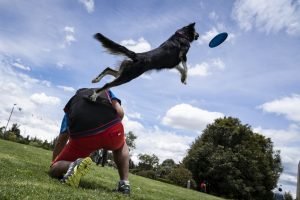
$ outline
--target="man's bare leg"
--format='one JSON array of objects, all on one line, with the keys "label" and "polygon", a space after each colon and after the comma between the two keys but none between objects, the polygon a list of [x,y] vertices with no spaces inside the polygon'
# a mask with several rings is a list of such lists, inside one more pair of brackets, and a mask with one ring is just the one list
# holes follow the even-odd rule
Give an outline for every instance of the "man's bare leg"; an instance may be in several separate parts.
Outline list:
[{"label": "man's bare leg", "polygon": [[114,160],[117,166],[119,175],[120,176],[120,180],[127,181],[128,181],[129,167],[129,152],[128,147],[126,143],[126,141],[123,146],[120,149],[113,151]]},{"label": "man's bare leg", "polygon": [[53,164],[50,168],[50,169],[49,173],[51,177],[56,178],[62,178],[63,176],[67,171],[71,163],[70,161],[57,161],[57,162]]}]

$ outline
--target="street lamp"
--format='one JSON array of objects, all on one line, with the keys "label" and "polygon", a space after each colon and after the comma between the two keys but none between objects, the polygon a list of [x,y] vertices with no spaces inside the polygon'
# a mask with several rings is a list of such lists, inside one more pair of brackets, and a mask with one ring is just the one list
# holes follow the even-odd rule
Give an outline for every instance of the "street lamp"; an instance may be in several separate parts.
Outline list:
[{"label": "street lamp", "polygon": [[14,111],[14,107],[18,104],[14,104],[11,111],[8,121],[6,125],[4,133],[6,133],[7,128],[10,120],[13,112]]}]

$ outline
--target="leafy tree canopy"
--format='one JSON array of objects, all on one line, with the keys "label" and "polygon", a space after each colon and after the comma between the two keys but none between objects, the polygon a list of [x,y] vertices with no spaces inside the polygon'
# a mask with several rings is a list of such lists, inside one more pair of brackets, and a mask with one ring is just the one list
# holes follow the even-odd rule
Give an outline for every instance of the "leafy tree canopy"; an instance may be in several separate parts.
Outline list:
[{"label": "leafy tree canopy", "polygon": [[126,135],[126,142],[128,146],[130,152],[134,149],[136,148],[135,139],[136,141],[137,137],[138,136],[134,135],[135,134],[131,131],[129,131]]},{"label": "leafy tree canopy", "polygon": [[230,198],[241,199],[268,199],[272,198],[271,190],[276,187],[277,181],[282,171],[280,152],[273,150],[273,144],[270,139],[252,131],[250,126],[241,124],[240,119],[229,117],[216,119],[214,123],[207,126],[202,135],[197,138],[191,146],[186,157],[184,158],[183,162],[187,169],[191,171],[195,180],[199,181],[203,180],[207,180],[210,187],[209,189],[212,193]]},{"label": "leafy tree canopy", "polygon": [[154,169],[158,166],[159,162],[159,158],[154,154],[150,155],[146,154],[140,154],[139,153],[138,158],[140,161],[138,164],[138,168],[142,170],[150,170]]}]

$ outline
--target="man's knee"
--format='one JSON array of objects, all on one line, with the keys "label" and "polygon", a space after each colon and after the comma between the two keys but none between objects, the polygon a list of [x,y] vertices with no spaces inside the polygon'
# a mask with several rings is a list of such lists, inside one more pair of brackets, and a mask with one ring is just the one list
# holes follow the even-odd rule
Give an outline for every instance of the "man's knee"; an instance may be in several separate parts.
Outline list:
[{"label": "man's knee", "polygon": [[63,175],[59,172],[61,170],[58,170],[58,166],[59,167],[57,162],[51,165],[49,170],[48,173],[52,178],[59,178]]}]

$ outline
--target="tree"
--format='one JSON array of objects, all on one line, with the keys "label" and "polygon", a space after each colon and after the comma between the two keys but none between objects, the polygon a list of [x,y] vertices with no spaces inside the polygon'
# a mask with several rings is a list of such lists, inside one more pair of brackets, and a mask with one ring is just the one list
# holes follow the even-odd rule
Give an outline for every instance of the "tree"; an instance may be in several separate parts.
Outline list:
[{"label": "tree", "polygon": [[[132,151],[136,148],[135,140],[137,139],[137,136],[132,133],[134,132],[130,131],[126,134],[126,143],[128,147],[130,153],[129,156],[131,157],[132,155],[131,156]],[[135,165],[131,158],[129,159],[129,169],[134,169],[135,167]]]},{"label": "tree", "polygon": [[27,144],[27,146],[30,142],[30,136],[28,134],[25,139],[24,137],[24,144]]},{"label": "tree", "polygon": [[167,167],[172,168],[176,166],[175,161],[172,159],[167,159],[163,161],[161,165],[163,167]]},{"label": "tree", "polygon": [[136,148],[135,141],[137,138],[137,136],[132,133],[134,132],[130,131],[126,134],[126,143],[128,147],[130,152],[134,149]]},{"label": "tree", "polygon": [[21,138],[22,137],[20,133],[21,133],[20,129],[18,128],[21,126],[16,123],[14,123],[11,128],[10,131],[14,133],[15,134],[17,138]]},{"label": "tree", "polygon": [[157,177],[155,171],[151,170],[141,170],[143,171],[139,171],[135,174],[137,175],[152,179],[156,179]]},{"label": "tree", "polygon": [[7,131],[5,134],[5,139],[10,141],[17,142],[17,138],[14,132],[10,131]]},{"label": "tree", "polygon": [[21,132],[19,128],[19,125],[16,123],[14,123],[10,129],[4,133],[3,134],[3,138],[11,141],[17,142],[22,140],[23,138],[20,133]]},{"label": "tree", "polygon": [[0,128],[0,138],[4,138],[4,133],[5,127],[3,126],[1,127]]},{"label": "tree", "polygon": [[293,197],[291,193],[289,192],[285,192],[284,194],[285,200],[293,200]]},{"label": "tree", "polygon": [[138,168],[141,170],[151,170],[156,169],[157,165],[158,167],[159,160],[157,156],[153,154],[152,155],[144,154],[140,154],[139,153],[138,158],[141,161],[138,164]]},{"label": "tree", "polygon": [[276,187],[277,181],[282,171],[280,152],[273,150],[273,144],[270,138],[266,138],[260,134],[254,133],[249,125],[242,125],[239,119],[230,117],[216,119],[214,123],[207,126],[202,135],[197,138],[191,146],[186,157],[183,160],[184,165],[192,172],[194,179],[198,181],[203,180],[208,180],[210,187],[210,191],[215,194],[236,199],[268,199],[272,198],[271,190]]},{"label": "tree", "polygon": [[39,139],[35,136],[34,138],[30,138],[32,139],[30,140],[29,145],[37,147],[42,147],[43,141]]},{"label": "tree", "polygon": [[167,159],[163,161],[161,165],[158,166],[158,174],[160,178],[165,178],[170,174],[174,167],[176,167],[176,164],[174,160],[172,159]]},{"label": "tree", "polygon": [[187,186],[187,182],[190,180],[192,184],[192,186],[195,185],[195,182],[193,181],[192,174],[190,171],[182,166],[180,166],[178,167],[173,169],[167,177],[167,179],[171,181],[172,183],[180,186],[185,187]]}]

